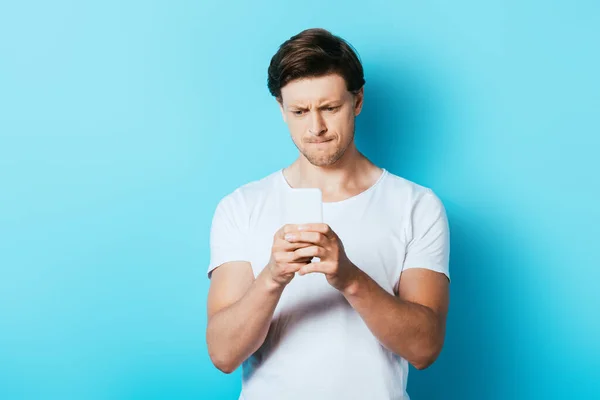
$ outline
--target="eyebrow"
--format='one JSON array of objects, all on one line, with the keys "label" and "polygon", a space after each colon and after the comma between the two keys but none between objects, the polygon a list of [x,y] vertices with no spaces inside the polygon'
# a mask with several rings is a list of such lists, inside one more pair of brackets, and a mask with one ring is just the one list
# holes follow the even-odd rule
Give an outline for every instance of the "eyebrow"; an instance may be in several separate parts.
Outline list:
[{"label": "eyebrow", "polygon": [[[318,109],[322,109],[331,107],[332,106],[339,106],[341,102],[341,100],[332,100],[330,101],[326,101],[325,103],[318,107]],[[307,108],[303,106],[297,105],[289,105],[288,108],[294,108],[302,110],[306,110]]]}]

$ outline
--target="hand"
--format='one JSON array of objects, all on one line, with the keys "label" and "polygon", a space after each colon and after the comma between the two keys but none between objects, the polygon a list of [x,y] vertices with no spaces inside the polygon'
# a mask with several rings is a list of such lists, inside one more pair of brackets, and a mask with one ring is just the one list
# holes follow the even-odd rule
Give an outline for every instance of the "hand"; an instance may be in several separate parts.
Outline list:
[{"label": "hand", "polygon": [[329,284],[343,293],[357,278],[360,270],[349,260],[345,252],[344,247],[340,239],[334,231],[326,224],[306,224],[297,226],[297,230],[286,234],[285,238],[288,242],[296,244],[302,243],[307,245],[295,251],[296,255],[310,258],[315,257],[319,257],[321,262],[307,263],[299,268],[299,274],[303,275],[308,273],[319,272],[324,274]]},{"label": "hand", "polygon": [[288,224],[283,226],[275,233],[271,252],[271,256],[267,267],[269,274],[270,280],[275,283],[277,287],[285,287],[294,277],[296,272],[302,267],[310,263],[312,256],[307,256],[297,253],[297,250],[310,246],[310,243],[292,243],[284,239],[285,235],[291,232],[297,232],[297,225]]}]

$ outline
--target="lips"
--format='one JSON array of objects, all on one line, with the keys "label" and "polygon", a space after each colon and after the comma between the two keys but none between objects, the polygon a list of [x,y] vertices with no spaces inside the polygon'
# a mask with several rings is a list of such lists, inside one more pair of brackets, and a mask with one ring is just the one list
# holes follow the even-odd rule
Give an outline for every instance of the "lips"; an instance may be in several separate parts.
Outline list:
[{"label": "lips", "polygon": [[319,144],[326,143],[332,140],[333,139],[328,139],[330,140],[320,141],[316,141],[310,142],[308,143],[315,144]]}]

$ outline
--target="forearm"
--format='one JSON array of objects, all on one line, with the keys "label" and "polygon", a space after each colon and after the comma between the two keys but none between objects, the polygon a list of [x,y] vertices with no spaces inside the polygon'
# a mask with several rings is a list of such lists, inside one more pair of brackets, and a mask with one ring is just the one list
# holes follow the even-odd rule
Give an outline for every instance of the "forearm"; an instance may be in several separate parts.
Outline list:
[{"label": "forearm", "polygon": [[370,330],[384,347],[406,359],[419,370],[425,368],[433,362],[442,349],[444,330],[438,317],[432,309],[422,305],[402,300],[387,292],[365,273],[359,269],[358,276],[352,284],[344,291],[344,295],[351,305],[361,316]]},{"label": "forearm", "polygon": [[275,308],[281,296],[283,289],[277,286],[266,276],[265,269],[257,277],[248,290],[240,300],[226,308],[218,312],[209,319],[207,330],[207,342],[210,356],[216,366],[224,372],[229,373],[235,370],[238,366],[261,346],[267,335]]}]

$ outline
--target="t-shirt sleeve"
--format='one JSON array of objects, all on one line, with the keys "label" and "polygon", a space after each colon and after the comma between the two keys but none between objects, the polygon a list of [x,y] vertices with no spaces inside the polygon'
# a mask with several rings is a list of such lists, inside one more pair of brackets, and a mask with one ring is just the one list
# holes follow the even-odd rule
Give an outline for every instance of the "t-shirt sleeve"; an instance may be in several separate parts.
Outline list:
[{"label": "t-shirt sleeve", "polygon": [[408,243],[404,262],[403,266],[403,270],[414,268],[424,268],[445,274],[450,280],[449,267],[450,240],[448,220],[445,209],[440,199],[429,189],[421,196],[411,211],[412,238]]},{"label": "t-shirt sleeve", "polygon": [[217,206],[212,221],[210,235],[210,261],[208,269],[208,278],[210,279],[213,270],[223,264],[228,262],[237,261],[249,261],[247,246],[247,220],[245,210],[245,205],[239,193],[235,192],[223,198]]}]

